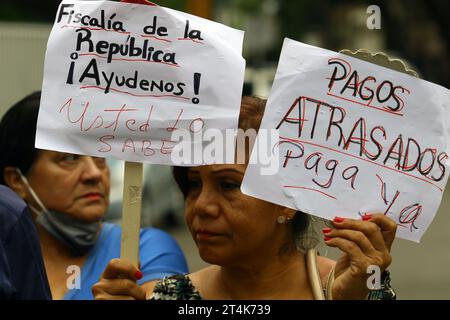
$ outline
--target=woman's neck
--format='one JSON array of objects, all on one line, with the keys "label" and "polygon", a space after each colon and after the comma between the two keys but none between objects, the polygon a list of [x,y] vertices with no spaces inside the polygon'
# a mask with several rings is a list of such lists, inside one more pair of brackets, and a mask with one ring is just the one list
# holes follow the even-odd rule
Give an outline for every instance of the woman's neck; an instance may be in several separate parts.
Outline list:
[{"label": "woman's neck", "polygon": [[312,299],[312,295],[306,270],[304,254],[297,251],[292,251],[263,262],[265,263],[227,266],[216,267],[215,276],[210,279],[215,283],[210,287],[215,288],[212,292],[208,292],[208,299],[246,299],[250,300],[255,299]]},{"label": "woman's neck", "polygon": [[74,256],[70,252],[69,248],[62,243],[48,232],[45,228],[40,225],[36,223],[36,227],[38,234],[41,246],[41,250],[45,260],[45,257],[60,259],[68,258],[69,259]]}]

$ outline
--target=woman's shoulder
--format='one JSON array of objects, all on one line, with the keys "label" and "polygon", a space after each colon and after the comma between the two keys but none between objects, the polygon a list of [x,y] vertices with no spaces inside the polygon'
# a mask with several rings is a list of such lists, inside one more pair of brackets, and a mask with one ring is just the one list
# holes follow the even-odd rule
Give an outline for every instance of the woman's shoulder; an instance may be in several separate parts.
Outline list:
[{"label": "woman's shoulder", "polygon": [[162,230],[157,228],[151,227],[140,228],[140,233],[141,237],[144,236],[153,238],[172,239],[173,239],[171,235],[165,231]]},{"label": "woman's shoulder", "polygon": [[151,300],[200,300],[202,299],[197,289],[193,285],[189,275],[186,274],[182,275],[174,275],[166,277],[156,283]]}]

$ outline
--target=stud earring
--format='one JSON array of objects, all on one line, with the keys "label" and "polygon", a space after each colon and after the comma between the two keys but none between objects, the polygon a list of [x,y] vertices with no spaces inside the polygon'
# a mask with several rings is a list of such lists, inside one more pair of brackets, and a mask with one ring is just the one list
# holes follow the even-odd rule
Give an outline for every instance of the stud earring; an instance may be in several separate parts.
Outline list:
[{"label": "stud earring", "polygon": [[277,217],[277,223],[280,224],[284,224],[286,220],[285,216],[281,215]]}]

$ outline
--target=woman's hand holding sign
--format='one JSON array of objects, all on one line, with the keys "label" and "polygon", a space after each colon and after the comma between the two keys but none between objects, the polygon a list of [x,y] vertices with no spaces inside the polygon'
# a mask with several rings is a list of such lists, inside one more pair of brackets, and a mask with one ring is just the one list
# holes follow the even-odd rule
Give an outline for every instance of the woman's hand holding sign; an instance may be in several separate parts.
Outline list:
[{"label": "woman's hand holding sign", "polygon": [[397,227],[396,223],[388,217],[382,214],[368,215],[362,216],[362,220],[346,219],[336,217],[333,222],[334,229],[322,229],[325,236],[325,243],[329,246],[339,248],[345,254],[336,262],[334,280],[332,291],[333,299],[364,299],[367,295],[369,291],[368,278],[371,274],[370,267],[379,268],[381,277],[381,272],[385,271],[391,262],[390,250],[394,239]]},{"label": "woman's hand holding sign", "polygon": [[130,262],[124,259],[114,259],[109,262],[99,282],[92,287],[93,294],[97,300],[145,300],[146,296],[146,293],[144,289],[138,285],[136,281],[142,278],[142,273]]}]

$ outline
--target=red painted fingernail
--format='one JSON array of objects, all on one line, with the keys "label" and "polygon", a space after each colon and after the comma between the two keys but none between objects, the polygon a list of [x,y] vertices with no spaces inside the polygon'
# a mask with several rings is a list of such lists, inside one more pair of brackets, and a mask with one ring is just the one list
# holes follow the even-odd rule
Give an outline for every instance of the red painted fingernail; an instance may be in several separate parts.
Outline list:
[{"label": "red painted fingernail", "polygon": [[328,234],[333,230],[330,228],[323,228],[322,231],[324,234]]},{"label": "red painted fingernail", "polygon": [[372,217],[372,215],[371,214],[367,214],[363,216],[362,219],[363,221],[367,221],[371,219]]},{"label": "red painted fingernail", "polygon": [[340,223],[344,221],[345,219],[340,217],[336,217],[335,216],[334,221]]},{"label": "red painted fingernail", "polygon": [[136,271],[135,274],[135,278],[138,280],[142,278],[143,276],[142,272],[140,271]]},{"label": "red painted fingernail", "polygon": [[324,237],[324,241],[326,242],[332,239],[333,238],[328,237]]}]

